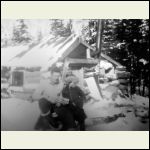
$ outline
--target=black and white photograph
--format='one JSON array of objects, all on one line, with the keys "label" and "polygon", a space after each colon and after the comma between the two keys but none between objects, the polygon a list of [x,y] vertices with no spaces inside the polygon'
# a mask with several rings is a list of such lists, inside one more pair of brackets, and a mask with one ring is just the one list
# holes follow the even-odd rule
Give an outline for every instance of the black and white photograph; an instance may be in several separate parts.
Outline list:
[{"label": "black and white photograph", "polygon": [[1,131],[149,131],[149,39],[149,19],[65,19],[2,19],[1,22]]}]

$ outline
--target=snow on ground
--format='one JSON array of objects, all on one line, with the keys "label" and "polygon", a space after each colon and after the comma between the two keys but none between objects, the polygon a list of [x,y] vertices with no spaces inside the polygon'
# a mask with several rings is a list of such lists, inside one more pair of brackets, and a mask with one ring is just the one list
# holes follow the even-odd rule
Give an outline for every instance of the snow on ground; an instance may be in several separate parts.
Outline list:
[{"label": "snow on ground", "polygon": [[145,124],[141,123],[138,119],[134,117],[134,114],[133,117],[132,117],[129,119],[120,118],[115,121],[108,123],[103,123],[87,127],[87,130],[90,131],[149,131],[149,122]]},{"label": "snow on ground", "polygon": [[38,105],[35,101],[35,103],[30,103],[30,102],[19,99],[13,98],[9,98],[11,99],[1,99],[1,130],[8,131],[30,131],[34,130],[34,126],[40,114],[39,107],[38,109]]},{"label": "snow on ground", "polygon": [[[112,86],[108,86],[108,87],[102,90],[102,92],[104,97],[105,98],[97,102],[91,101],[90,101],[84,104],[84,108],[86,115],[87,113],[86,126],[88,131],[140,131],[149,130],[149,99],[136,95],[132,96],[132,100],[128,98],[122,98],[117,91],[118,91],[118,89]],[[40,114],[40,111],[37,102],[33,103],[31,103],[27,101],[21,99],[22,95],[20,96],[19,94],[20,98],[1,99],[1,117],[2,125],[1,130],[22,131],[29,131],[34,130],[34,127],[38,118]],[[112,96],[114,96],[114,99],[112,99]]]},{"label": "snow on ground", "polygon": [[[98,120],[98,118],[89,119],[87,123],[87,130],[92,131],[149,131],[149,119],[147,118],[143,120],[142,119],[141,117],[135,116],[135,111],[134,107],[114,107],[112,104],[108,109],[108,111],[103,108],[99,108],[103,113],[100,114],[100,116],[101,116],[99,121],[96,122],[98,123],[94,123],[94,121],[95,119]],[[108,118],[106,121],[106,119],[104,120],[103,117]],[[117,114],[121,117],[116,117],[117,115]],[[106,112],[104,115],[104,111]],[[102,120],[103,118],[103,121],[100,120]],[[119,115],[120,114],[122,115]]]},{"label": "snow on ground", "polygon": [[[100,104],[100,101],[99,103],[95,104],[95,105],[94,109],[90,107],[86,106],[85,109],[88,116],[88,119],[86,120],[87,130],[90,131],[142,131],[149,130],[149,120],[148,118],[144,120],[145,122],[143,123],[140,117],[136,116],[135,115],[135,111],[134,107],[129,106],[127,107],[116,107],[111,103],[106,104],[106,106]],[[95,120],[97,120],[96,124],[95,121]],[[118,116],[120,117],[117,117]]]},{"label": "snow on ground", "polygon": [[138,106],[142,106],[148,108],[149,108],[149,98],[140,96],[138,95],[133,95],[133,100],[138,108]]},{"label": "snow on ground", "polygon": [[86,120],[87,130],[92,131],[144,131],[148,131],[149,129],[149,99],[136,95],[133,96],[132,99],[128,98],[127,97],[123,98],[119,95],[117,87],[106,84],[107,85],[102,86],[102,91],[104,98],[104,99],[98,102],[93,103],[93,104],[89,102],[84,105],[84,109],[88,117]]}]

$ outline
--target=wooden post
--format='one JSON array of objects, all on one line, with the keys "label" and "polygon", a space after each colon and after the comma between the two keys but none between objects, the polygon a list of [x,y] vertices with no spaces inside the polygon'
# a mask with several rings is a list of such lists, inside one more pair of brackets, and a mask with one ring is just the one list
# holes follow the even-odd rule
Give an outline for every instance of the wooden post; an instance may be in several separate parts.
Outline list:
[{"label": "wooden post", "polygon": [[[99,60],[99,75],[100,73],[100,67],[101,53],[102,49],[101,51],[102,47],[102,36],[103,32],[104,20],[100,19],[98,19],[98,31],[97,35],[96,48]],[[102,91],[101,93],[101,88],[99,85],[99,90],[102,97],[103,99]]]},{"label": "wooden post", "polygon": [[69,62],[67,58],[66,58],[64,63],[62,75],[62,81],[64,82],[69,65]]},{"label": "wooden post", "polygon": [[96,48],[96,49],[98,53],[99,58],[101,54],[102,40],[103,28],[104,24],[104,20],[100,19],[98,19],[98,30],[97,35]]},{"label": "wooden post", "polygon": [[[102,47],[102,37],[104,24],[104,20],[100,19],[98,21],[98,31],[97,35],[96,48],[99,60],[99,68],[100,66],[101,54],[102,49],[101,51]],[[100,68],[99,69],[99,74],[100,72]]]}]

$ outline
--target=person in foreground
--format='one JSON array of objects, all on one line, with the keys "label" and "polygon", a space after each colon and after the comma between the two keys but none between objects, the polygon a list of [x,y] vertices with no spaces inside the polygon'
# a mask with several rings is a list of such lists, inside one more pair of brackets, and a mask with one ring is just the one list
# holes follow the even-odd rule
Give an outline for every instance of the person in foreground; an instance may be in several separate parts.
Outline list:
[{"label": "person in foreground", "polygon": [[73,75],[68,75],[65,80],[66,80],[66,85],[63,89],[62,94],[62,96],[68,99],[69,99],[69,104],[66,105],[66,107],[68,107],[69,111],[70,109],[72,113],[74,118],[78,123],[79,125],[80,131],[85,131],[85,123],[86,115],[83,108],[83,103],[85,102],[86,98],[84,93],[78,85],[77,85],[79,81],[77,77],[76,76],[72,74]]},{"label": "person in foreground", "polygon": [[71,111],[64,106],[69,103],[69,99],[65,98],[62,97],[60,93],[62,92],[63,87],[63,83],[61,80],[61,73],[59,68],[55,67],[53,67],[50,71],[50,79],[48,82],[47,80],[43,81],[35,91],[31,97],[31,101],[38,101],[39,107],[41,111],[41,115],[35,127],[36,130],[51,130],[58,131],[56,130],[68,131],[66,130],[70,131],[75,130],[75,125],[76,127],[75,121],[73,115]]}]

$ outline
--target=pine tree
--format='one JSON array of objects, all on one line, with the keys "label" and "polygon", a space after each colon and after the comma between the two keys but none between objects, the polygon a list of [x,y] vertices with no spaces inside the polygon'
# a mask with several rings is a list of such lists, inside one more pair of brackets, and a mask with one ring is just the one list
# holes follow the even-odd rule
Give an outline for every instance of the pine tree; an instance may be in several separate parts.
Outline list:
[{"label": "pine tree", "polygon": [[13,33],[13,39],[12,40],[16,43],[29,43],[27,42],[31,41],[31,37],[29,35],[28,30],[27,32],[28,28],[23,19],[18,19],[20,20],[17,20],[18,25],[15,27],[14,26]]},{"label": "pine tree", "polygon": [[[149,37],[149,32],[150,31],[146,30],[148,26],[148,21],[147,24],[144,24],[143,20],[138,19],[130,20],[132,19],[127,20],[123,19],[117,27],[116,34],[117,32],[117,38],[120,42],[124,42],[126,44],[121,49],[122,52],[126,52],[126,62],[125,64],[127,68],[131,73],[131,75],[132,75],[130,80],[131,88],[131,94],[134,94],[136,91],[138,86],[139,94],[140,94],[144,95],[145,91],[146,81],[149,80],[148,73],[145,72],[149,72],[147,68],[147,64],[149,64],[149,58],[148,60],[149,54],[149,42],[148,35]],[[141,86],[143,86],[143,90],[141,92]],[[143,60],[146,64],[140,61]],[[121,55],[120,58],[122,58]]]},{"label": "pine tree", "polygon": [[[116,39],[115,30],[115,28],[118,23],[119,20],[105,19],[104,21],[103,19],[104,25],[104,27],[102,37],[102,44],[101,42],[102,46],[102,52],[109,55],[113,57],[115,57],[117,53],[115,50],[118,49],[118,46],[120,42],[119,43]],[[96,19],[91,19],[90,18],[88,27],[84,27],[83,30],[84,37],[86,42],[96,49],[97,32],[98,26],[98,20]],[[91,54],[94,58],[96,54],[97,56],[98,54],[98,52],[94,51],[96,52],[91,52]]]},{"label": "pine tree", "polygon": [[[149,20],[133,19],[135,20],[129,19],[108,19],[104,21],[104,28],[102,40],[102,52],[113,58],[115,60],[119,62],[124,66],[128,69],[126,70],[131,73],[130,83],[131,87],[131,94],[135,93],[138,86],[139,94],[144,95],[145,93],[145,89],[149,87],[149,68],[148,70],[149,62]],[[96,49],[97,28],[97,24],[98,20],[92,20],[89,20],[89,23],[88,27],[84,27],[83,30],[85,41],[89,43],[90,45]],[[91,53],[91,54],[94,58],[98,53],[97,51]],[[141,91],[141,87],[143,88]]]},{"label": "pine tree", "polygon": [[88,27],[84,27],[82,31],[82,32],[84,35],[85,41],[95,49],[95,51],[91,51],[91,57],[94,57],[95,58],[97,54],[96,47],[97,34],[98,20],[96,19],[90,19],[89,22]]},{"label": "pine tree", "polygon": [[42,39],[43,38],[42,33],[40,30],[37,35],[37,40],[39,43]]},{"label": "pine tree", "polygon": [[1,23],[1,45],[2,47],[7,45],[6,41],[6,37],[4,32],[4,28]]},{"label": "pine tree", "polygon": [[9,36],[8,31],[7,33],[3,25],[1,23],[1,46],[3,47],[7,47],[10,43],[10,39],[11,41],[10,34]]},{"label": "pine tree", "polygon": [[60,19],[53,19],[51,20],[50,21],[51,29],[50,30],[50,34],[54,35],[55,36],[59,36],[66,37],[70,35],[71,35],[71,20],[70,20],[65,27],[64,22],[64,20]]}]

